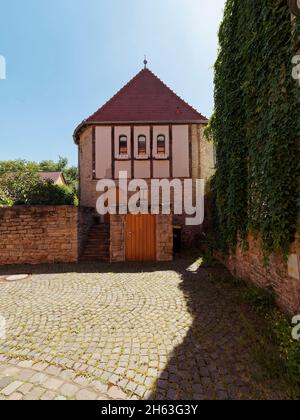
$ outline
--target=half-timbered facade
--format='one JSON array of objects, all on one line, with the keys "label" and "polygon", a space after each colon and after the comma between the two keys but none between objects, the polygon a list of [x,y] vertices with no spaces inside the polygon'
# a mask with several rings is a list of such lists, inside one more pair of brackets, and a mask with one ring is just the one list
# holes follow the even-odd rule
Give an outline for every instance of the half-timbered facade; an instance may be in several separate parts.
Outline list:
[{"label": "half-timbered facade", "polygon": [[[145,68],[140,72],[110,100],[76,129],[74,136],[75,141],[79,148],[80,190],[80,206],[95,208],[99,193],[96,188],[98,180],[107,179],[113,179],[118,186],[120,174],[126,172],[128,179],[143,179],[149,183],[152,179],[209,179],[213,173],[214,167],[213,145],[205,140],[203,132],[208,120],[179,97],[156,76],[149,69]],[[183,240],[187,242],[192,241],[200,228],[185,227],[184,222],[184,215],[173,217],[173,223],[182,227],[183,231]],[[118,191],[118,200],[122,200],[122,191]],[[109,218],[104,221],[109,222]]]}]

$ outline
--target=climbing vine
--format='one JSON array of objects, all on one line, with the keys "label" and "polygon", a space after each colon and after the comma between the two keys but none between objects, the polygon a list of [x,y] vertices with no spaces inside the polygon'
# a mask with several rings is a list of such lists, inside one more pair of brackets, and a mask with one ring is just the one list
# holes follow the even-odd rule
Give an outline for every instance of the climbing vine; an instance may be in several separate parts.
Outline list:
[{"label": "climbing vine", "polygon": [[219,34],[220,49],[215,68],[215,109],[209,129],[215,141],[217,154],[217,170],[213,185],[215,191],[218,225],[222,241],[230,248],[234,248],[239,241],[245,241],[248,231],[259,232],[266,253],[277,251],[287,251],[289,245],[294,238],[299,214],[299,186],[300,154],[299,147],[300,127],[299,88],[292,77],[292,58],[296,53],[291,18],[287,0],[227,0],[224,17]]}]

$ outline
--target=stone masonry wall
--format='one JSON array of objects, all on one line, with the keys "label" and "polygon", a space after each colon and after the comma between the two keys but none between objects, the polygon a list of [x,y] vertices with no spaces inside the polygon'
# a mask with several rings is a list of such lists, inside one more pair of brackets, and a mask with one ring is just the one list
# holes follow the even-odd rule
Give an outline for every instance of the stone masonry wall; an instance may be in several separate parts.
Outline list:
[{"label": "stone masonry wall", "polygon": [[77,230],[78,214],[78,208],[70,206],[17,206],[10,208],[0,208],[0,265],[21,264],[59,263],[66,262],[76,262],[78,257],[78,234]]},{"label": "stone masonry wall", "polygon": [[110,258],[111,262],[122,262],[126,260],[125,247],[125,225],[126,215],[111,215],[110,218]]},{"label": "stone masonry wall", "polygon": [[[256,239],[252,236],[249,236],[249,248],[246,252],[239,248],[234,255],[229,257],[217,256],[227,267],[233,275],[244,279],[251,282],[260,287],[272,287],[275,293],[277,302],[280,307],[289,313],[296,314],[300,314],[300,281],[289,276],[288,271],[288,263],[279,255],[272,255],[268,266],[265,267],[263,255],[258,239]],[[296,254],[300,257],[299,237],[291,247],[290,254]]]},{"label": "stone masonry wall", "polygon": [[197,124],[193,124],[192,127],[192,175],[193,179],[203,179],[207,181],[214,175],[215,171],[214,151],[214,147],[213,142],[208,142],[204,135],[205,125]]},{"label": "stone masonry wall", "polygon": [[156,249],[157,261],[172,261],[173,259],[173,215],[158,215],[156,218]]}]

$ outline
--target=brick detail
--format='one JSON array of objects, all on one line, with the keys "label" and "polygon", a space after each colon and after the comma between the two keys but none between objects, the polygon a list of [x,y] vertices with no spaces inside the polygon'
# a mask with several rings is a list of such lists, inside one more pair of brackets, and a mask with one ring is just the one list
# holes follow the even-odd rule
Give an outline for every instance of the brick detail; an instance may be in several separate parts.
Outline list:
[{"label": "brick detail", "polygon": [[173,215],[156,215],[156,251],[157,261],[173,261]]},{"label": "brick detail", "polygon": [[[300,311],[300,281],[294,279],[289,277],[287,263],[281,255],[272,254],[268,267],[264,263],[264,259],[259,240],[254,238],[253,236],[249,236],[249,249],[245,252],[239,247],[235,254],[225,257],[219,254],[215,256],[225,264],[230,272],[236,276],[251,282],[260,287],[266,287],[271,286],[275,292],[277,303],[281,308],[291,314],[298,314]],[[299,237],[291,247],[290,253],[300,255]]]},{"label": "brick detail", "polygon": [[0,265],[19,264],[59,263],[66,262],[76,262],[78,255],[78,234],[77,230],[78,216],[78,208],[70,206],[17,206],[10,208],[0,208]]},{"label": "brick detail", "polygon": [[126,215],[110,215],[110,258],[111,262],[121,262],[125,261],[126,257],[125,250],[125,225]]}]

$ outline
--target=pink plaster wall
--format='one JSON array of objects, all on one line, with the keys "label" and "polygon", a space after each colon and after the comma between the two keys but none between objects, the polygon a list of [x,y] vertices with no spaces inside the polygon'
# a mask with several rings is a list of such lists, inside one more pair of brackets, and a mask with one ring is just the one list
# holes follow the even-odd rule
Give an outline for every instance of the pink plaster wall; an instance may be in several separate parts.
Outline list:
[{"label": "pink plaster wall", "polygon": [[134,178],[137,179],[144,179],[151,178],[151,170],[150,161],[135,161],[134,166]]},{"label": "pink plaster wall", "polygon": [[189,160],[189,129],[188,125],[179,125],[172,127],[173,135],[173,177],[177,178],[184,177],[190,177]]},{"label": "pink plaster wall", "polygon": [[131,178],[132,174],[131,173],[131,161],[115,161],[115,178],[118,179],[119,179],[119,172],[124,171],[128,172],[127,173],[128,178]]},{"label": "pink plaster wall", "polygon": [[170,178],[170,161],[168,160],[162,160],[158,161],[154,161],[153,164],[153,174],[154,178]]}]

